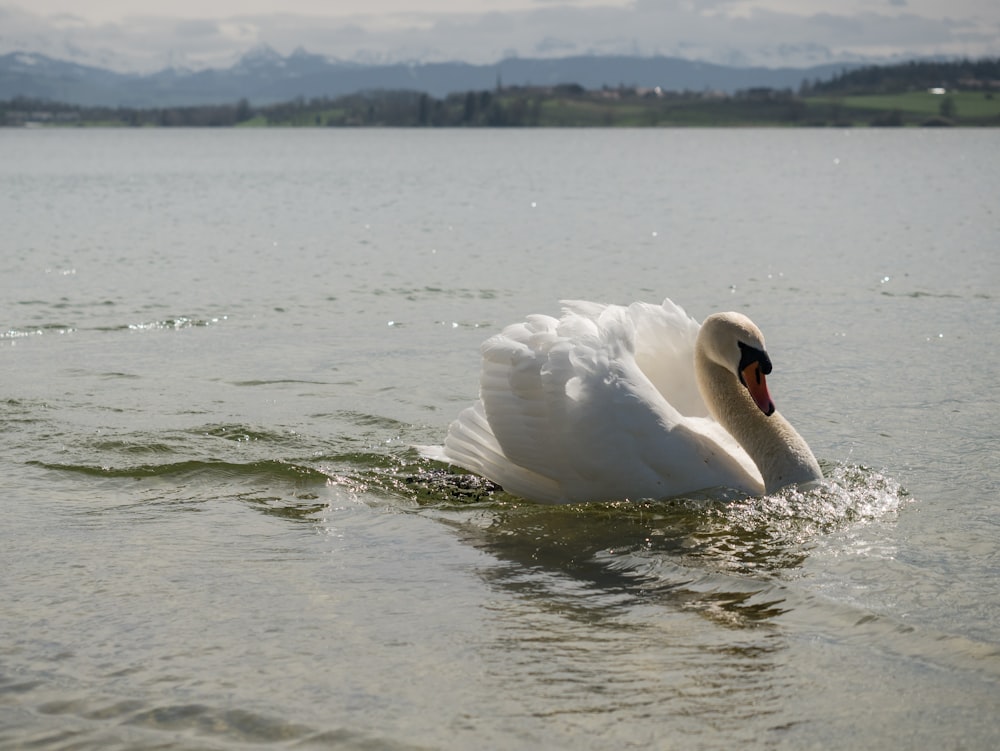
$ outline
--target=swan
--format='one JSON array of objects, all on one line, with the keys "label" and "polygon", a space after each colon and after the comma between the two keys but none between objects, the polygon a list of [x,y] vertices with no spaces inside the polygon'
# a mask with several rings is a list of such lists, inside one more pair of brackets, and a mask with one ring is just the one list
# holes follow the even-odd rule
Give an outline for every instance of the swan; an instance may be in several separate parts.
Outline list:
[{"label": "swan", "polygon": [[823,474],[808,444],[776,410],[765,381],[773,369],[760,331],[747,316],[735,312],[715,313],[700,325],[669,298],[659,305],[638,302],[627,306],[563,300],[561,318],[533,314],[486,340],[481,347],[480,398],[451,422],[443,446],[419,447],[422,456],[457,466],[486,477],[513,494],[544,504],[670,497],[703,490],[726,488],[753,495],[769,494],[786,485],[820,480]]}]

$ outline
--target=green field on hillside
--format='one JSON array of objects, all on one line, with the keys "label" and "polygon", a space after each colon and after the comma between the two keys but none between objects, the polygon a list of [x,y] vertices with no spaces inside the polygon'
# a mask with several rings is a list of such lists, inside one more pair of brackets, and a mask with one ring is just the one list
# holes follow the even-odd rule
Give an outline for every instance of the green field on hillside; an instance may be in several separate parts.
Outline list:
[{"label": "green field on hillside", "polygon": [[894,94],[829,97],[810,97],[805,100],[810,107],[835,102],[841,106],[852,110],[897,111],[930,117],[943,114],[942,106],[945,102],[951,100],[952,118],[985,120],[993,118],[1000,118],[1000,94],[977,92],[954,92],[943,94],[934,94],[925,91]]}]

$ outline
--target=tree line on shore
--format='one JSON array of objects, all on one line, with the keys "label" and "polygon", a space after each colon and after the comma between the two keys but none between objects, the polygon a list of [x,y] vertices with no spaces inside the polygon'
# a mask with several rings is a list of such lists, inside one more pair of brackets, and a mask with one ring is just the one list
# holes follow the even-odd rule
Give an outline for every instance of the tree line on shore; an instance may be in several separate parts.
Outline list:
[{"label": "tree line on shore", "polygon": [[829,95],[872,95],[896,93],[926,89],[1000,91],[1000,58],[971,59],[949,61],[918,60],[892,65],[871,65],[844,71],[826,81],[804,82],[799,93],[804,96]]},{"label": "tree line on shore", "polygon": [[[19,97],[0,104],[0,125],[104,125],[142,127],[317,126],[474,127],[713,125],[763,124],[844,125],[860,121],[874,125],[901,125],[919,121],[916,116],[908,118],[898,109],[851,109],[843,104],[844,97],[872,96],[914,91],[954,89],[981,91],[987,98],[1000,89],[1000,58],[991,60],[940,62],[913,62],[890,66],[870,66],[844,72],[825,82],[803,82],[799,90],[751,89],[728,95],[710,91],[678,92],[622,86],[591,91],[574,84],[543,87],[498,85],[494,91],[473,91],[451,94],[440,99],[414,91],[372,91],[334,98],[292,99],[286,102],[256,106],[245,99],[229,104],[161,108],[89,107]],[[957,113],[952,99],[941,99],[939,122],[954,123]],[[975,124],[1000,124],[981,117]]]}]

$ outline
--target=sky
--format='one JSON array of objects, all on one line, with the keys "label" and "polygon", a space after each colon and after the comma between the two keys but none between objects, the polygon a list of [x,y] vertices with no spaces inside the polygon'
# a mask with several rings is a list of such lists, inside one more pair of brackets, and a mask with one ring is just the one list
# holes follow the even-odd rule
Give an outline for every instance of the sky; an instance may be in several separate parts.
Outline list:
[{"label": "sky", "polygon": [[192,0],[0,0],[0,54],[22,50],[126,71],[149,72],[171,66],[194,68],[227,67],[248,51],[265,45],[286,56],[298,48],[337,59],[371,63],[457,60],[488,64],[505,57],[558,57],[582,54],[667,55],[734,65],[797,66],[860,60],[890,61],[936,55],[978,57],[1000,57],[1000,1],[991,0],[419,0]]}]

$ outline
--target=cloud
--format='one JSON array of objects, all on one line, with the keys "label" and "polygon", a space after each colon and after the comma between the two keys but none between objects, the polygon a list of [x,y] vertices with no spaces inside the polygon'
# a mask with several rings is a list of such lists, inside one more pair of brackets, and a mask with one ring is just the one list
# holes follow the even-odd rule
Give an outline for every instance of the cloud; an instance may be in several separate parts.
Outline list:
[{"label": "cloud", "polygon": [[512,54],[526,57],[589,54],[673,55],[731,64],[798,65],[882,57],[901,58],[931,55],[996,56],[1000,50],[1000,4],[971,1],[965,13],[962,0],[953,0],[944,19],[917,9],[928,5],[920,0],[883,0],[879,6],[857,3],[867,9],[852,11],[853,3],[816,0],[638,0],[628,5],[571,4],[539,0],[520,9],[482,13],[405,12],[379,15],[330,16],[284,13],[236,15],[217,19],[179,20],[146,16],[96,24],[71,15],[45,17],[26,11],[0,8],[0,52],[26,50],[128,70],[150,71],[177,64],[195,68],[228,66],[252,46],[265,43],[285,55],[298,48],[342,59],[370,62],[452,60],[488,63]]}]

